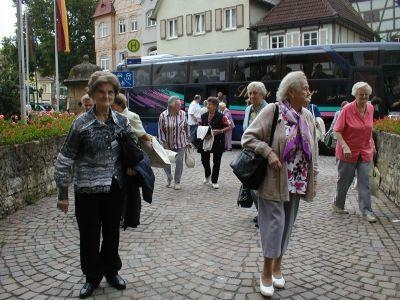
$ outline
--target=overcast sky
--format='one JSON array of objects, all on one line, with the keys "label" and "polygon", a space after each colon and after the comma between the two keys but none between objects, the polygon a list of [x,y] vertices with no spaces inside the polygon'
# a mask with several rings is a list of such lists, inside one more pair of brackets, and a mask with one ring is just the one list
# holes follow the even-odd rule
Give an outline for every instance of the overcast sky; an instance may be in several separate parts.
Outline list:
[{"label": "overcast sky", "polygon": [[0,41],[5,36],[15,35],[16,14],[16,8],[14,8],[12,4],[12,0],[0,0],[2,5],[1,4],[0,15]]}]

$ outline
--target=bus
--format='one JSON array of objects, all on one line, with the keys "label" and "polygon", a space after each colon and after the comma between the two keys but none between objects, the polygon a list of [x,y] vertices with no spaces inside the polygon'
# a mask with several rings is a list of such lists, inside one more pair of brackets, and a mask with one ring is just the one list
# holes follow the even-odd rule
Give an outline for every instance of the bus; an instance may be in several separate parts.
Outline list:
[{"label": "bus", "polygon": [[400,84],[400,43],[360,43],[356,44],[339,44],[230,52],[182,56],[164,55],[142,58],[141,64],[134,65],[118,64],[117,71],[132,71],[134,80],[134,87],[125,90],[129,103],[129,108],[139,114],[146,129],[151,134],[156,135],[159,114],[165,109],[168,98],[173,95],[179,97],[186,110],[196,93],[205,99],[209,96],[216,96],[219,91],[223,93],[236,125],[233,134],[233,141],[240,141],[246,103],[246,86],[253,81],[262,81],[266,86],[268,93],[266,98],[267,102],[275,102],[276,92],[281,79],[290,71],[302,70],[306,74],[312,93],[312,102],[318,106],[327,127],[343,100],[352,101],[351,91],[352,85],[358,81],[368,82],[373,90],[373,96],[379,97],[383,100],[379,105],[379,112],[382,116],[388,113],[388,100],[395,84]]}]

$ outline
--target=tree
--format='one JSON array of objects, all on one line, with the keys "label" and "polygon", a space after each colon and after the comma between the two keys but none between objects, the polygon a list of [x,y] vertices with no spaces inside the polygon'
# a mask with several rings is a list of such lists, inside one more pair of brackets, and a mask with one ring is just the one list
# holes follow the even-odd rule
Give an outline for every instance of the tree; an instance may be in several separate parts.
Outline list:
[{"label": "tree", "polygon": [[19,106],[19,82],[18,51],[16,39],[15,37],[5,37],[2,41],[2,46],[0,50],[0,113],[9,116],[12,114],[19,114],[20,107]]},{"label": "tree", "polygon": [[[94,36],[94,21],[92,17],[97,4],[97,0],[66,0],[68,18],[71,53],[63,53],[59,52],[58,61],[59,59],[59,75],[61,81],[67,78],[70,70],[74,65],[82,63],[83,54],[88,54],[91,61],[95,61]],[[25,0],[24,2],[31,17],[32,30],[36,41],[35,53],[36,63],[39,71],[42,76],[55,75],[54,36],[54,0]]]}]

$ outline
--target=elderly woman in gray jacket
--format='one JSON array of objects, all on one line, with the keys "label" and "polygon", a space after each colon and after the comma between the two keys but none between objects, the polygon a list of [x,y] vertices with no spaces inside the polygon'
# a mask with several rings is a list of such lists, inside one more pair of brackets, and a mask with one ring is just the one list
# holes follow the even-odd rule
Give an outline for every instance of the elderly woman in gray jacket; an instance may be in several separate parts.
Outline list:
[{"label": "elderly woman in gray jacket", "polygon": [[[285,282],[281,270],[282,257],[287,248],[292,229],[297,213],[300,199],[311,201],[315,195],[318,151],[315,123],[312,115],[305,107],[311,96],[306,76],[300,70],[286,75],[282,81],[277,92],[278,105],[269,103],[260,113],[243,134],[242,147],[251,149],[268,160],[266,177],[258,189],[259,201],[258,217],[264,260],[263,272],[260,278],[260,291],[263,296],[273,296],[274,288],[284,288]],[[269,144],[272,122],[275,109],[279,109],[278,121],[271,148]]]}]

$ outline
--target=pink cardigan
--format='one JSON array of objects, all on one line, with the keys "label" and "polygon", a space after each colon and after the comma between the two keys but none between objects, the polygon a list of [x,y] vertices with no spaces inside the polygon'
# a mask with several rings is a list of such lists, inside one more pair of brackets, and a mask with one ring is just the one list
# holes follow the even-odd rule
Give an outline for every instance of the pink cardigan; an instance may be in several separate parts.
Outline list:
[{"label": "pink cardigan", "polygon": [[[241,142],[243,147],[248,149],[252,149],[258,154],[266,158],[272,150],[280,157],[281,157],[287,140],[284,123],[279,116],[272,145],[272,148],[268,145],[274,112],[275,104],[268,104],[259,114],[243,134]],[[286,163],[282,161],[282,168],[279,170],[274,170],[268,164],[266,175],[258,190],[259,198],[276,201],[289,201],[288,179]],[[311,134],[313,139],[312,148],[312,160],[309,165],[309,177],[306,194],[302,197],[308,201],[312,201],[316,192],[316,176],[318,173],[318,144],[316,136],[316,130],[314,118],[311,113],[307,109],[303,108],[300,115],[304,117],[309,127],[312,131]]]}]

